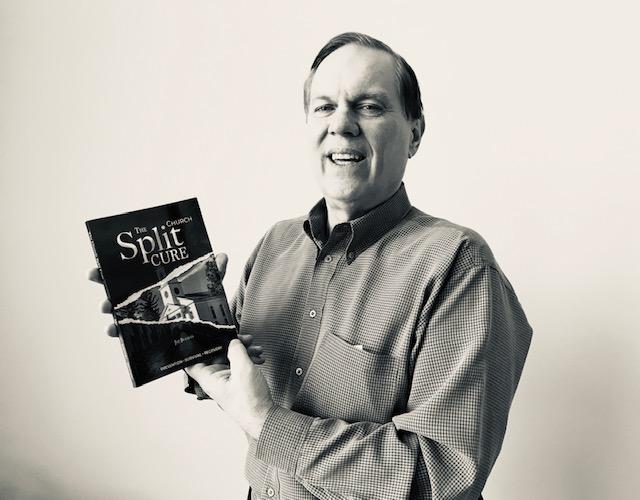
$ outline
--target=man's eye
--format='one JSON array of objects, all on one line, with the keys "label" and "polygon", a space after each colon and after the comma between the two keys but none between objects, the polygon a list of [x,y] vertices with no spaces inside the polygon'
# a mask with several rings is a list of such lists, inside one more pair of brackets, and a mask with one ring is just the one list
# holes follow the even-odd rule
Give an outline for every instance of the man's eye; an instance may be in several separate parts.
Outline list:
[{"label": "man's eye", "polygon": [[383,107],[377,104],[370,103],[360,104],[359,108],[364,114],[369,115],[374,115],[376,116],[382,114],[384,110]]},{"label": "man's eye", "polygon": [[314,108],[314,111],[320,113],[324,113],[329,112],[333,110],[333,106],[329,104],[323,104]]}]

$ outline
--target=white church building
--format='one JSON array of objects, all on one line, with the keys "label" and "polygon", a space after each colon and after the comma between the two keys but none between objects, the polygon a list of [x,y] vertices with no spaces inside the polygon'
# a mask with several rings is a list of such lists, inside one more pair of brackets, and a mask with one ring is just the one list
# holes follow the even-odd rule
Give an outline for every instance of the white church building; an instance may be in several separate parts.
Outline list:
[{"label": "white church building", "polygon": [[160,287],[159,291],[164,306],[159,319],[161,321],[180,319],[209,321],[215,324],[233,324],[232,317],[224,296],[213,296],[207,285],[206,260],[196,264],[181,274],[172,278]]}]

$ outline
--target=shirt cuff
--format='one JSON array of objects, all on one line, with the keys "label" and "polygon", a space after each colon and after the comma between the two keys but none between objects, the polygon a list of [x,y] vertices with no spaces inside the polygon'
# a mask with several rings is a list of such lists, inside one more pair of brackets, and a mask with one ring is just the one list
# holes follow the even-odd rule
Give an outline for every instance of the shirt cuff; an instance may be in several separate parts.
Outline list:
[{"label": "shirt cuff", "polygon": [[298,457],[307,434],[314,418],[293,411],[274,404],[267,415],[260,435],[257,441],[255,454],[256,458],[293,476],[295,474]]}]

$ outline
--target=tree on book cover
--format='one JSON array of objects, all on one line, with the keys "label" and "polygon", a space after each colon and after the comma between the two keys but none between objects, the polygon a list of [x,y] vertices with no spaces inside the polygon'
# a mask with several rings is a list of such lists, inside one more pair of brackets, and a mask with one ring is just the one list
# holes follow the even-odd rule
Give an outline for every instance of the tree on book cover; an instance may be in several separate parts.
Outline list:
[{"label": "tree on book cover", "polygon": [[193,198],[184,201],[93,220],[86,223],[98,265],[103,278],[108,296],[114,307],[114,315],[134,386],[138,386],[198,362],[206,362],[226,355],[229,341],[237,336],[236,326],[230,310],[197,200]]}]

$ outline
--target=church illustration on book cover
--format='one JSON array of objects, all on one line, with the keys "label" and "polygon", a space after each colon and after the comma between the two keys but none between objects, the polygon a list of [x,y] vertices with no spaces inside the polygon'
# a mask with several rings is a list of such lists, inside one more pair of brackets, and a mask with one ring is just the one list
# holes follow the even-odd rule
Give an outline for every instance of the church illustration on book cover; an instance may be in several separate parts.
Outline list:
[{"label": "church illustration on book cover", "polygon": [[132,301],[126,301],[116,309],[116,314],[119,319],[129,318],[134,319],[160,322],[179,319],[209,321],[214,324],[231,325],[231,313],[221,283],[221,278],[217,268],[213,254],[209,254],[205,260],[199,260],[192,266],[183,270],[178,274],[174,274],[168,278],[164,266],[157,269],[159,282],[155,285],[135,294],[136,299]]},{"label": "church illustration on book cover", "polygon": [[[166,283],[158,291],[164,307],[159,317],[159,321],[176,319],[183,317],[187,319],[198,319],[209,318],[216,324],[230,324],[230,312],[220,282],[220,277],[214,260],[211,258],[205,261],[199,262],[190,269],[175,277]],[[163,267],[161,273],[165,272]]]}]

